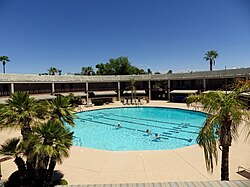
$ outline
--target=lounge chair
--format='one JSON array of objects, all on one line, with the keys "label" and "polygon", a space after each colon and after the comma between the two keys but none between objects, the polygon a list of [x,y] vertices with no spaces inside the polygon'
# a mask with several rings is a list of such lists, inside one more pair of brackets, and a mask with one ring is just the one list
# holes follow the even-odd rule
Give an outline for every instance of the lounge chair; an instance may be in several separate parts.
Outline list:
[{"label": "lounge chair", "polygon": [[131,103],[131,99],[128,99],[127,102],[128,105],[132,104]]},{"label": "lounge chair", "polygon": [[139,100],[137,99],[135,99],[135,105],[138,106],[139,104]]},{"label": "lounge chair", "polygon": [[124,104],[122,105],[127,105],[127,99],[125,98],[122,103]]},{"label": "lounge chair", "polygon": [[141,97],[140,99],[140,103],[139,101],[140,105],[142,105],[144,104],[144,101]]},{"label": "lounge chair", "polygon": [[248,179],[250,179],[250,168],[246,167],[238,166],[238,171],[236,173]]}]

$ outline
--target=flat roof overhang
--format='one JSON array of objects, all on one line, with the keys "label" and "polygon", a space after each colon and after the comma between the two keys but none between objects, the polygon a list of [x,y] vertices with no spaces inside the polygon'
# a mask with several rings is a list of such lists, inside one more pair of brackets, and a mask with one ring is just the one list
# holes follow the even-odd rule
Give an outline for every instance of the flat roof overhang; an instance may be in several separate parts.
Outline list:
[{"label": "flat roof overhang", "polygon": [[[146,94],[146,91],[144,90],[135,90],[135,92],[133,93],[140,94]],[[132,91],[130,90],[125,90],[127,91],[123,91],[123,94],[131,94]]]},{"label": "flat roof overhang", "polygon": [[198,90],[173,90],[169,93],[174,94],[193,94],[198,93]]},{"label": "flat roof overhang", "polygon": [[92,93],[96,96],[103,96],[112,95],[116,95],[118,94],[114,91],[93,91]]},{"label": "flat roof overhang", "polygon": [[87,96],[87,93],[83,92],[67,92],[63,93],[57,93],[55,94],[59,94],[63,96],[67,96],[71,94],[73,94],[75,96]]}]

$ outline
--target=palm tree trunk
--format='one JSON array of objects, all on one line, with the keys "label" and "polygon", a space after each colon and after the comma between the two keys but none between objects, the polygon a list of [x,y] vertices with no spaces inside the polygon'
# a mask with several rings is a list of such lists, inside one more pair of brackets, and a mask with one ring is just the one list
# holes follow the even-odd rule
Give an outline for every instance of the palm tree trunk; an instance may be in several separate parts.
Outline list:
[{"label": "palm tree trunk", "polygon": [[21,134],[23,138],[24,141],[28,139],[28,135],[31,133],[31,129],[30,126],[26,125],[21,129]]},{"label": "palm tree trunk", "polygon": [[210,71],[212,71],[212,64],[213,66],[212,60],[210,60]]},{"label": "palm tree trunk", "polygon": [[223,146],[222,149],[222,155],[221,170],[221,178],[222,182],[224,180],[228,181],[229,179],[229,146]]},{"label": "palm tree trunk", "polygon": [[56,165],[56,163],[55,158],[52,157],[50,161],[48,170],[47,170],[45,178],[43,187],[49,187],[50,182],[52,177],[53,171],[54,173],[54,169]]},{"label": "palm tree trunk", "polygon": [[27,181],[26,180],[26,168],[25,163],[23,159],[21,157],[17,156],[14,161],[18,168],[18,169],[20,176],[20,180],[22,184],[19,185],[23,186]]},{"label": "palm tree trunk", "polygon": [[3,73],[5,73],[5,64],[7,63],[3,62]]}]

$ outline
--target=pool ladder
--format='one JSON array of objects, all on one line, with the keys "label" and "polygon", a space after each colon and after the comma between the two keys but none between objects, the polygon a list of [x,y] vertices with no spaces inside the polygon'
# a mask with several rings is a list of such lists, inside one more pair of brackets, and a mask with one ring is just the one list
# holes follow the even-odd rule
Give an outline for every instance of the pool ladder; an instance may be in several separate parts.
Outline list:
[{"label": "pool ladder", "polygon": [[77,142],[76,146],[82,146],[82,144],[83,146],[82,141],[80,137],[74,137],[75,141]]}]

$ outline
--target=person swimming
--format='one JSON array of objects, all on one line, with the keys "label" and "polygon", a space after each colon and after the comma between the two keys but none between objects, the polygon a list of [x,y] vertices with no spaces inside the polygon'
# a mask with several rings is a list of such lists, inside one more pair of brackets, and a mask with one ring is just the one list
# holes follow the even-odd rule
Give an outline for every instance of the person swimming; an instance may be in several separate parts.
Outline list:
[{"label": "person swimming", "polygon": [[146,132],[148,135],[151,134],[150,130],[148,129],[146,129]]},{"label": "person swimming", "polygon": [[160,138],[158,133],[155,133],[155,139],[159,139]]},{"label": "person swimming", "polygon": [[117,126],[119,128],[121,128],[121,126],[119,122]]}]

